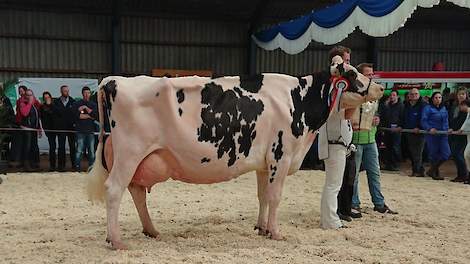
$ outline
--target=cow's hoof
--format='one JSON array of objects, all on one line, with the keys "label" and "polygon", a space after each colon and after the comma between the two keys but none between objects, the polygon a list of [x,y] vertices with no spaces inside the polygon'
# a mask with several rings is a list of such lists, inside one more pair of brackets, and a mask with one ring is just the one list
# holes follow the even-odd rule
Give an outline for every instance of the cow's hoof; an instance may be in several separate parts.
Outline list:
[{"label": "cow's hoof", "polygon": [[158,231],[152,230],[154,231],[149,231],[143,230],[142,233],[146,236],[152,238],[154,238],[158,240],[160,239],[160,233]]},{"label": "cow's hoof", "polygon": [[258,226],[256,226],[255,225],[254,230],[258,230],[258,235],[263,236],[268,236],[269,232],[265,229],[262,228]]},{"label": "cow's hoof", "polygon": [[270,239],[279,241],[281,240],[285,240],[281,234],[279,233],[272,233],[268,231],[269,233],[269,237]]},{"label": "cow's hoof", "polygon": [[114,241],[116,242],[111,242],[112,246],[113,249],[116,250],[128,250],[127,244],[126,246],[123,242],[119,241]]}]

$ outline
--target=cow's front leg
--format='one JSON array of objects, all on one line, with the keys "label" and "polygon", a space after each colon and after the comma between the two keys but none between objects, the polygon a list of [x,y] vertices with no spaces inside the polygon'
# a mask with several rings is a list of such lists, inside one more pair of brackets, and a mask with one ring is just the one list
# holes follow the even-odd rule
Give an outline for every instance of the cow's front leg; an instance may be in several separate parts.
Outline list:
[{"label": "cow's front leg", "polygon": [[266,235],[268,234],[267,230],[268,214],[268,203],[266,199],[266,195],[265,192],[268,181],[268,173],[267,169],[262,171],[258,171],[256,172],[257,176],[258,198],[259,202],[259,213],[257,225],[255,227],[255,231],[257,228],[259,236],[260,235]]},{"label": "cow's front leg", "polygon": [[272,239],[277,240],[282,240],[283,238],[280,232],[279,227],[277,220],[277,211],[281,198],[284,181],[287,175],[288,169],[288,162],[279,162],[269,165],[269,178],[266,189],[265,195],[269,206],[268,223],[268,231]]},{"label": "cow's front leg", "polygon": [[131,183],[128,188],[129,192],[130,192],[137,210],[140,219],[142,224],[143,230],[143,234],[149,237],[159,239],[159,233],[154,227],[151,220],[148,210],[146,202],[146,188],[142,186],[135,184]]}]

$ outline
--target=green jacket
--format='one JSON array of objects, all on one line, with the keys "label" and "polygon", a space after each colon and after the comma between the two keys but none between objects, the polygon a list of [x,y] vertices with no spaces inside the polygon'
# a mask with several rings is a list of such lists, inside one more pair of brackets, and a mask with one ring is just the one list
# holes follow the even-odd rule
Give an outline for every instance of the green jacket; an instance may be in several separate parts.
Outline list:
[{"label": "green jacket", "polygon": [[362,145],[366,144],[375,143],[376,142],[375,138],[377,130],[377,128],[376,126],[372,126],[372,127],[370,130],[366,131],[354,131],[353,134],[352,143],[356,145]]}]

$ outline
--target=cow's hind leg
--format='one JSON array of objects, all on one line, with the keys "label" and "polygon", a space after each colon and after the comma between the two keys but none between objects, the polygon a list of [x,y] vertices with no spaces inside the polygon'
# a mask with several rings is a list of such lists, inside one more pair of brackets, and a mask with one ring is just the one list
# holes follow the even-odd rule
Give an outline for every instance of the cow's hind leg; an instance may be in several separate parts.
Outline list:
[{"label": "cow's hind leg", "polygon": [[288,162],[280,160],[280,162],[276,162],[269,165],[269,178],[266,189],[265,193],[267,202],[269,206],[268,223],[267,228],[271,238],[275,240],[282,240],[283,238],[280,232],[278,223],[277,218],[277,211],[280,201],[282,193],[282,190],[285,178],[286,178],[289,166]]},{"label": "cow's hind leg", "polygon": [[[115,159],[110,174],[105,183],[106,195],[107,219],[107,228],[108,232],[107,236],[107,240],[110,241],[114,249],[127,249],[127,246],[122,242],[120,237],[118,217],[120,205],[124,191],[129,185],[133,177],[139,162],[131,158],[126,159],[122,158],[123,159]],[[136,157],[137,155],[128,154],[131,157]]]},{"label": "cow's hind leg", "polygon": [[266,235],[268,234],[267,230],[268,214],[268,201],[267,203],[265,192],[268,181],[268,173],[267,169],[262,171],[256,171],[257,176],[257,180],[259,207],[259,213],[257,225],[255,226],[255,230],[258,229],[258,234],[261,235]]},{"label": "cow's hind leg", "polygon": [[142,233],[147,236],[153,238],[159,238],[159,233],[154,227],[151,220],[148,210],[146,200],[146,187],[131,183],[128,188],[129,192],[130,192],[137,210],[140,219],[142,224],[143,229]]},{"label": "cow's hind leg", "polygon": [[107,229],[108,233],[107,236],[107,241],[111,243],[114,249],[119,249],[126,250],[127,246],[121,241],[120,237],[118,217],[121,200],[127,184],[121,184],[116,173],[113,176],[113,171],[117,171],[115,167],[109,176],[105,183],[106,193],[107,224]]}]

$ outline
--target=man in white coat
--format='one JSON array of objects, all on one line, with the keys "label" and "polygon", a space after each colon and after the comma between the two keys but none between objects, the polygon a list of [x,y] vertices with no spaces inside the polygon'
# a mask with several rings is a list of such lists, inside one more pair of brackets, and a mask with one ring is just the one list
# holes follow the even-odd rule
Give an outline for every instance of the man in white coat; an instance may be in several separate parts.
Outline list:
[{"label": "man in white coat", "polygon": [[347,110],[342,109],[339,111],[334,111],[330,116],[327,122],[319,129],[319,158],[325,161],[325,167],[326,177],[321,200],[321,214],[320,223],[322,228],[327,229],[336,229],[342,227],[343,225],[337,213],[338,205],[337,197],[341,187],[348,152],[354,150],[354,145],[351,145],[352,135],[352,126],[350,121],[346,115]]},{"label": "man in white coat", "polygon": [[[320,160],[324,160],[326,176],[324,187],[322,192],[320,224],[323,229],[336,229],[344,227],[337,213],[338,205],[337,197],[341,187],[346,163],[346,157],[349,151],[355,147],[351,144],[353,131],[351,123],[349,119],[353,112],[349,110],[341,109],[339,107],[340,102],[335,102],[337,103],[327,121],[319,130],[319,156]],[[340,46],[335,46],[329,53],[330,60],[337,55],[341,56],[345,64],[349,64],[351,49]],[[347,87],[336,87],[341,89]]]}]

